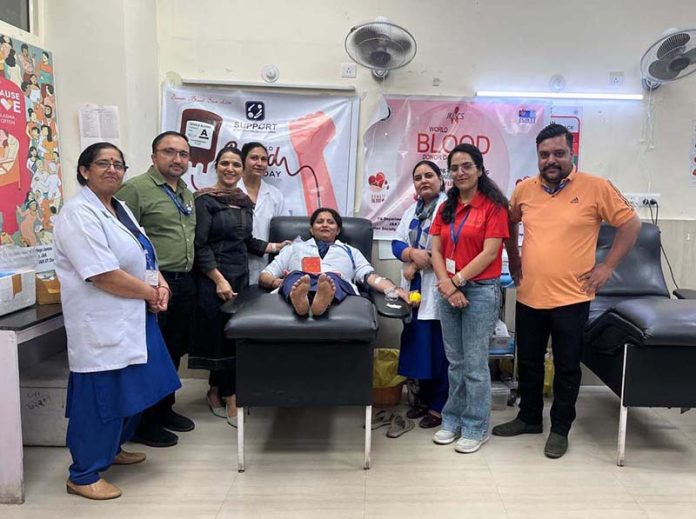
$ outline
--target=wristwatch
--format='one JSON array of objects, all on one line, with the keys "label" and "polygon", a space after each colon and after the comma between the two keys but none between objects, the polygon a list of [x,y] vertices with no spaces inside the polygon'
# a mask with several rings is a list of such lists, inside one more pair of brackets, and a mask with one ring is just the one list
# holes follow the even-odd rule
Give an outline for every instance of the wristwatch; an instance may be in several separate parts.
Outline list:
[{"label": "wristwatch", "polygon": [[461,287],[465,286],[467,281],[461,276],[459,272],[458,272],[452,277],[452,281],[457,287]]}]

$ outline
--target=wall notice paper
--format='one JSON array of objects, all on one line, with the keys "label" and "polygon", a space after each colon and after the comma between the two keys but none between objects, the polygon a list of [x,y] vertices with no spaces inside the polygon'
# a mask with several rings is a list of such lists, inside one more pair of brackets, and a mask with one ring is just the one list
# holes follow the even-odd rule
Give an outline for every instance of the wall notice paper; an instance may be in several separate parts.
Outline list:
[{"label": "wall notice paper", "polygon": [[241,148],[244,143],[254,141],[263,143],[269,151],[269,163],[265,181],[279,189],[285,197],[285,207],[288,214],[298,216],[309,215],[319,206],[336,208],[342,215],[353,215],[359,103],[358,96],[305,95],[239,91],[224,89],[177,87],[165,85],[162,98],[162,129],[179,131],[187,136],[191,149],[191,163],[184,179],[191,189],[195,190],[213,185],[216,181],[214,162],[217,152],[227,144],[233,144]]},{"label": "wall notice paper", "polygon": [[81,145],[82,150],[92,144],[100,142],[108,142],[120,147],[119,122],[119,114],[117,106],[106,106],[90,104],[83,104],[79,110],[79,122]]}]

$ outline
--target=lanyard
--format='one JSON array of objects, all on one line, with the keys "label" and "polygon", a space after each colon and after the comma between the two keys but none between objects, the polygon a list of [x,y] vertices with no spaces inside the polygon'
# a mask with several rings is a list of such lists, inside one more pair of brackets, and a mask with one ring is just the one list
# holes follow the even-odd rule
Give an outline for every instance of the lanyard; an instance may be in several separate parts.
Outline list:
[{"label": "lanyard", "polygon": [[542,183],[541,185],[545,192],[551,195],[554,195],[560,192],[568,183],[568,178],[565,178],[561,180],[559,184],[554,187],[548,187]]},{"label": "lanyard", "polygon": [[350,259],[352,264],[353,269],[355,270],[356,266],[353,254],[349,247],[345,245],[342,245],[333,243],[332,245],[334,245],[341,248],[346,252]]},{"label": "lanyard", "polygon": [[468,211],[467,211],[458,227],[456,233],[456,237],[454,229],[455,224],[454,220],[450,226],[450,236],[453,243],[454,248],[456,248],[458,240],[462,231],[464,225],[468,219],[471,212],[471,207],[469,207]]},{"label": "lanyard", "polygon": [[186,216],[190,216],[192,214],[192,210],[190,206],[188,207],[184,206],[179,198],[169,185],[165,183],[161,186],[170,199],[171,199],[176,206],[180,213]]},{"label": "lanyard", "polygon": [[[155,252],[151,242],[141,231],[135,223],[130,218],[122,206],[121,203],[114,199],[114,205],[116,212],[116,220],[124,226],[138,242],[144,252],[146,261],[146,270],[157,270],[157,266]],[[105,213],[107,217],[112,218],[114,217]]]}]

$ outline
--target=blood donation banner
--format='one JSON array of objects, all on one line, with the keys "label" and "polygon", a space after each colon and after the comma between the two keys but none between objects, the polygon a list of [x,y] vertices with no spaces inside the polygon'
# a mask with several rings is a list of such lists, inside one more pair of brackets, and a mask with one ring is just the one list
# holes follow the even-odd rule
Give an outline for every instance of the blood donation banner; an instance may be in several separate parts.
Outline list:
[{"label": "blood donation banner", "polygon": [[52,268],[53,227],[56,214],[62,205],[61,173],[59,155],[59,138],[56,120],[56,106],[52,55],[46,50],[0,34],[0,245],[13,245],[37,248],[39,262],[38,272]]},{"label": "blood donation banner", "polygon": [[354,202],[359,100],[356,96],[305,95],[222,90],[218,88],[177,87],[166,85],[163,92],[162,129],[179,131],[188,137],[191,150],[191,165],[184,179],[193,190],[213,185],[216,180],[214,159],[219,149],[230,143],[236,144],[240,149],[245,142],[257,141],[263,143],[269,150],[269,166],[265,180],[279,189],[285,197],[285,207],[290,215],[303,216],[322,206],[336,208],[341,214],[352,215]]},{"label": "blood donation banner", "polygon": [[448,187],[452,184],[447,171],[446,159],[449,152],[459,143],[475,144],[483,153],[485,167],[493,179],[508,196],[518,181],[537,172],[535,137],[550,120],[550,105],[542,101],[506,101],[459,98],[433,98],[406,96],[385,96],[381,100],[372,122],[363,137],[365,152],[363,188],[359,215],[372,220],[376,239],[392,239],[401,217],[415,199],[411,175],[414,165],[422,159],[431,160],[440,166]]}]

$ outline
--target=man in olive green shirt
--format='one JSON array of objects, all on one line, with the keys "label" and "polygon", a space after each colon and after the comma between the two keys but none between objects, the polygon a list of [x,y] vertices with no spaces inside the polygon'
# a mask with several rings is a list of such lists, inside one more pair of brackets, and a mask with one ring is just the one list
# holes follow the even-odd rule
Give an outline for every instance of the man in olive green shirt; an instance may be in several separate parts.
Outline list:
[{"label": "man in olive green shirt", "polygon": [[[152,143],[152,165],[147,172],[127,181],[115,196],[126,203],[148,235],[156,250],[160,271],[167,281],[172,292],[168,309],[158,315],[158,322],[174,365],[178,369],[181,357],[186,354],[193,339],[193,327],[196,304],[196,286],[191,272],[194,260],[195,214],[193,195],[181,178],[188,169],[190,150],[187,138],[178,132],[168,131],[157,136]],[[153,447],[167,447],[178,443],[178,437],[171,431],[184,432],[194,429],[193,421],[173,411],[174,397],[173,393],[143,413],[140,425],[133,440]]]}]

